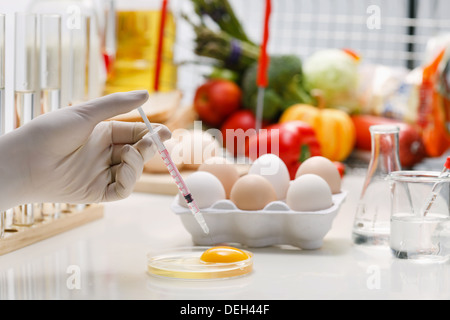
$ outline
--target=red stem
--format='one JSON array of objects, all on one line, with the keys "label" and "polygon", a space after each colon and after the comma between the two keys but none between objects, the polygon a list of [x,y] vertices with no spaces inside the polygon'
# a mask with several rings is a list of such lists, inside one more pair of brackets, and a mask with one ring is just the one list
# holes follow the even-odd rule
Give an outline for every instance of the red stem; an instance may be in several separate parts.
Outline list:
[{"label": "red stem", "polygon": [[156,58],[155,73],[154,85],[154,89],[155,91],[159,91],[159,84],[161,69],[162,55],[164,40],[164,36],[165,26],[167,11],[168,0],[163,0],[162,3],[161,14],[160,25],[158,42]]},{"label": "red stem", "polygon": [[257,81],[259,87],[268,87],[268,78],[267,71],[269,63],[269,58],[267,54],[267,46],[269,38],[269,23],[271,11],[271,0],[266,0],[266,9],[265,14],[264,25],[263,42],[262,42],[259,60],[258,77]]}]

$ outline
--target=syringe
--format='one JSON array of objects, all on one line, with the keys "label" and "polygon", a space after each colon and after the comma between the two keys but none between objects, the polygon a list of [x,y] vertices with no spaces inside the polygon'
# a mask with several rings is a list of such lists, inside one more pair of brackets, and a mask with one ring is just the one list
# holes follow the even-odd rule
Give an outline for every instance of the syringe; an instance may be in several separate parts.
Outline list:
[{"label": "syringe", "polygon": [[151,137],[157,146],[158,151],[160,154],[170,174],[176,183],[179,190],[186,201],[188,206],[190,210],[193,214],[196,220],[206,234],[209,234],[209,229],[205,221],[203,216],[200,211],[180,173],[178,169],[171,158],[169,153],[160,138],[158,134],[154,130],[151,124],[146,115],[141,107],[137,108],[141,116],[149,131]]}]

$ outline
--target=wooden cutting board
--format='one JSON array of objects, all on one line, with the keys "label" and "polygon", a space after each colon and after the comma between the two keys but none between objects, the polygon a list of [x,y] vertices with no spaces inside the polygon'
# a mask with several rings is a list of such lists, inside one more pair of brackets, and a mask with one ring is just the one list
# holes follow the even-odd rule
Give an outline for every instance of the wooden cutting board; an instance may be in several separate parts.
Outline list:
[{"label": "wooden cutting board", "polygon": [[[169,195],[175,195],[179,192],[177,186],[172,178],[168,173],[166,175],[165,173],[157,174],[143,173],[141,177],[136,184],[134,191],[139,192],[156,194]],[[247,174],[250,166],[242,164],[244,165],[236,165],[236,168],[241,176]],[[184,180],[191,174],[196,171],[188,170],[184,170],[180,172]]]}]

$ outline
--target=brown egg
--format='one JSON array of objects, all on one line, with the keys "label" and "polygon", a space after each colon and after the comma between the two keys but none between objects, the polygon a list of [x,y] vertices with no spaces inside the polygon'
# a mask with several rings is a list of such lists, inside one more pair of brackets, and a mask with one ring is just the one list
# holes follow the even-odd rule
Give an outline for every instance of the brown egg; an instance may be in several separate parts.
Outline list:
[{"label": "brown egg", "polygon": [[210,173],[217,177],[220,181],[225,189],[226,197],[228,200],[230,197],[231,189],[240,176],[237,170],[233,164],[222,157],[212,157],[214,158],[207,159],[204,163],[200,165],[198,171],[205,171]]},{"label": "brown egg", "polygon": [[302,175],[307,174],[314,174],[319,176],[323,178],[327,182],[330,187],[332,194],[336,194],[341,192],[341,186],[342,180],[338,170],[331,160],[327,158],[320,156],[317,156],[306,159],[300,166],[296,174],[296,178]]},{"label": "brown egg", "polygon": [[268,180],[261,176],[253,174],[249,174],[239,178],[234,185],[231,191],[230,199],[239,209],[252,211],[261,210],[269,203],[277,200],[277,196],[275,190]]}]

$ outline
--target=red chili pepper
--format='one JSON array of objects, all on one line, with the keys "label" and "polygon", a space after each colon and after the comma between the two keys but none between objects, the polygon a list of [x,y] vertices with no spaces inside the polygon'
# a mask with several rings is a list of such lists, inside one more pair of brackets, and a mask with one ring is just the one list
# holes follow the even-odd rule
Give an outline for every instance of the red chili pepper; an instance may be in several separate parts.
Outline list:
[{"label": "red chili pepper", "polygon": [[321,155],[320,144],[316,136],[314,129],[307,123],[300,121],[292,121],[284,123],[272,125],[262,130],[256,135],[250,137],[246,146],[246,156],[255,161],[261,155],[270,153],[275,154],[280,157],[286,165],[289,171],[291,179],[294,179],[297,171],[302,162],[311,157]]}]

